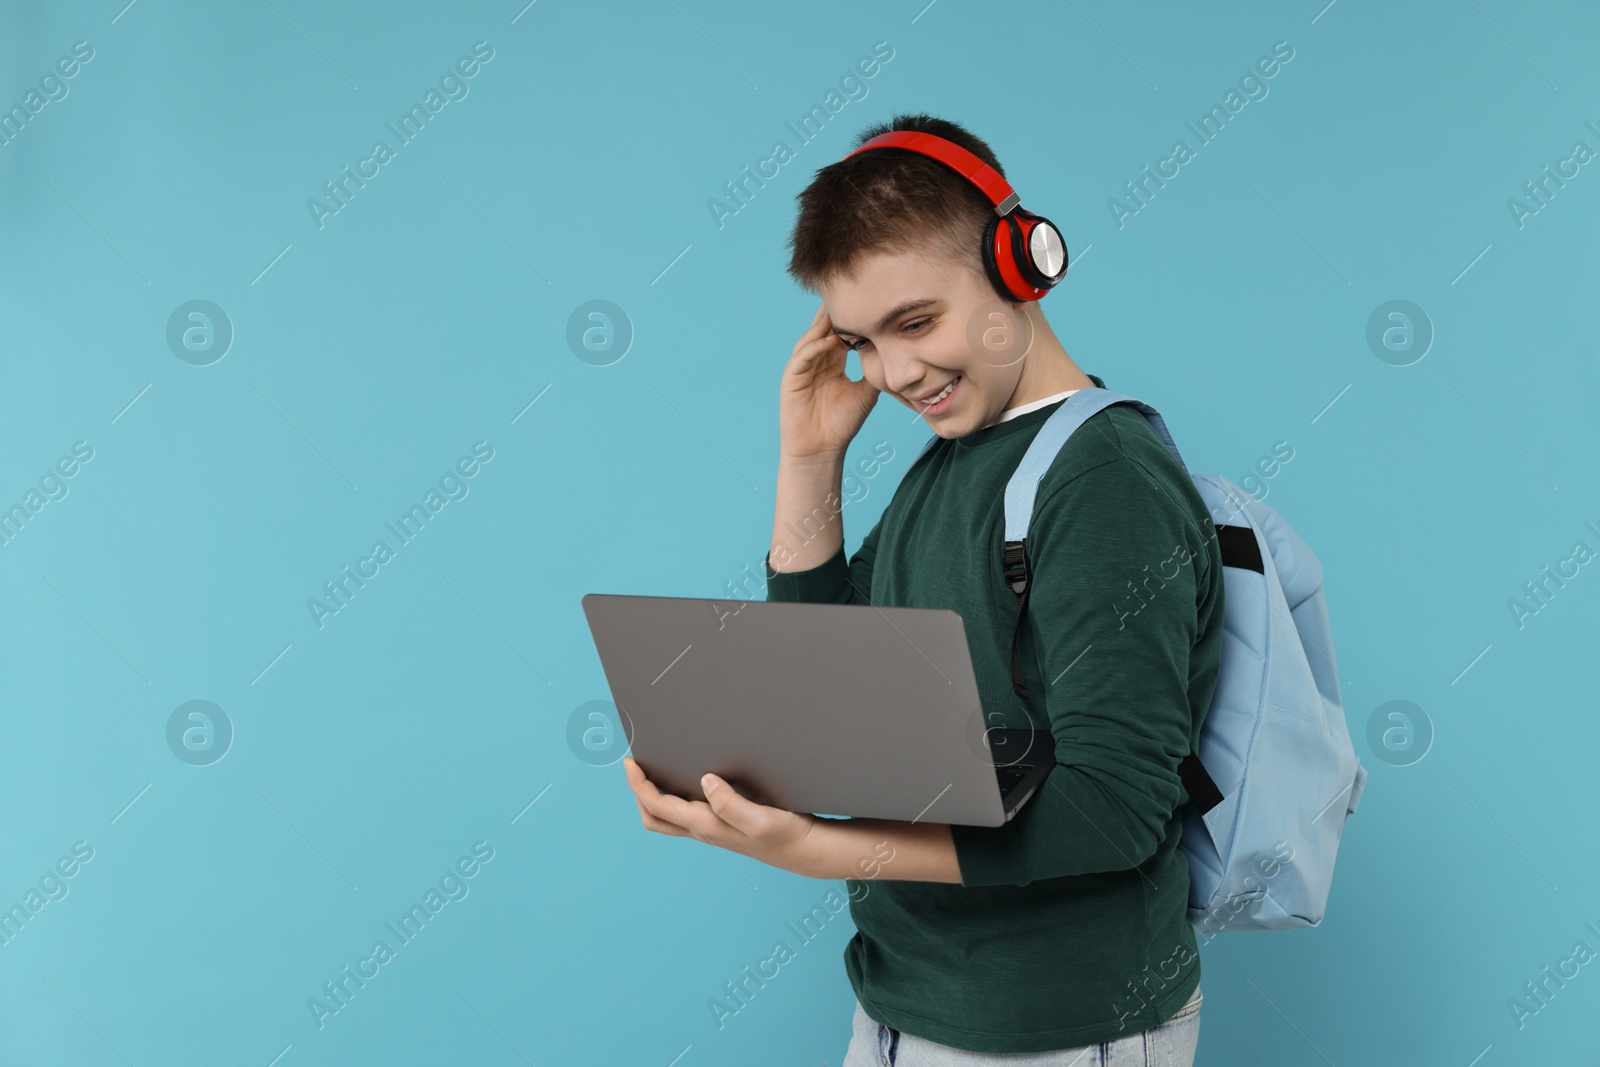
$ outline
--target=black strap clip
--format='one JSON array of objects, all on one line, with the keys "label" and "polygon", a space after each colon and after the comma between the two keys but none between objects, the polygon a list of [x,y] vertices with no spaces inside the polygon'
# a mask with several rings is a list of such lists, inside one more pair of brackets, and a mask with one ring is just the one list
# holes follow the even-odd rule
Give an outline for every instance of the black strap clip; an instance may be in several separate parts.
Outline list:
[{"label": "black strap clip", "polygon": [[1003,556],[1003,566],[1004,580],[1019,597],[1025,593],[1029,578],[1025,548],[1025,541],[1005,541]]},{"label": "black strap clip", "polygon": [[1030,575],[1024,541],[1005,541],[1003,557],[1003,577],[1007,584],[1018,597],[1018,602],[1011,640],[1011,669],[1014,693],[1026,700],[1030,695],[1021,670],[1018,648],[1018,637],[1028,598]]}]

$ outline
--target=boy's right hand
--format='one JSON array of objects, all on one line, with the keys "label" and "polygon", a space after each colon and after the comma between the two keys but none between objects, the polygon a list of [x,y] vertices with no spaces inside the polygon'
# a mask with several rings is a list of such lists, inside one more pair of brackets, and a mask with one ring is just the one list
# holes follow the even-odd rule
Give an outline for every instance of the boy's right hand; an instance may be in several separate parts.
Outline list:
[{"label": "boy's right hand", "polygon": [[780,390],[780,452],[784,457],[802,459],[842,455],[860,429],[876,403],[880,392],[865,378],[851,381],[845,372],[848,348],[834,333],[825,304],[821,304],[809,328],[801,335],[783,372]]}]

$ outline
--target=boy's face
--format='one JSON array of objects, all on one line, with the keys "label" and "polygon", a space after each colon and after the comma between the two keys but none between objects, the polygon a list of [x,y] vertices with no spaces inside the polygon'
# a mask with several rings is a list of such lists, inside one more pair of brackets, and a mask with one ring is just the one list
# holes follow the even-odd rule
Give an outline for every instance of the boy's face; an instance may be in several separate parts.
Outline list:
[{"label": "boy's face", "polygon": [[[1032,327],[1021,305],[1000,299],[986,278],[971,267],[926,248],[920,251],[876,252],[861,256],[851,273],[820,289],[833,332],[858,353],[865,379],[920,414],[940,437],[959,438],[994,423],[1018,388]],[[954,391],[934,406],[921,402],[955,381]]]}]

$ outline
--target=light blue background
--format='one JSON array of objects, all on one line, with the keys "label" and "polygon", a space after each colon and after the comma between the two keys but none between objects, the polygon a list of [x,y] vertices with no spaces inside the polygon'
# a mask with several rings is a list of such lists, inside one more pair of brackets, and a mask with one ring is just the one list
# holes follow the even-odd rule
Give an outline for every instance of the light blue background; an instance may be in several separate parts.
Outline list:
[{"label": "light blue background", "polygon": [[[588,591],[717,597],[760,565],[771,536],[779,372],[817,305],[782,273],[796,193],[868,123],[921,110],[966,122],[997,151],[1027,206],[1061,225],[1076,262],[1044,310],[1079,365],[1163,411],[1193,470],[1240,478],[1280,440],[1295,449],[1267,496],[1321,556],[1354,744],[1373,777],[1346,833],[1326,922],[1312,932],[1220,938],[1205,946],[1200,1064],[1576,1063],[1600,1041],[1600,964],[1590,964],[1519,1030],[1506,1003],[1600,925],[1594,652],[1600,581],[1588,565],[1519,629],[1506,603],[1599,527],[1595,263],[1600,177],[1592,163],[1519,228],[1506,203],[1600,124],[1595,9],[1575,3],[1069,5],[623,3],[96,3],[8,6],[0,24],[0,105],[11,106],[80,39],[95,55],[0,153],[0,506],[10,507],[80,439],[95,455],[0,553],[0,907],[16,902],[79,839],[95,855],[0,953],[0,1062],[76,1064],[839,1064],[853,1002],[839,956],[852,930],[842,914],[720,1031],[706,1004],[838,884],[810,880],[642,828],[620,766],[591,767],[567,747],[568,717],[608,691],[579,603]],[[319,1031],[305,1005],[478,840],[495,850],[468,887]],[[305,605],[479,440],[495,458],[320,630]],[[322,229],[305,206],[479,40],[495,58]],[[843,511],[852,551],[930,431],[883,400],[851,451],[890,441],[897,457]],[[172,710],[194,698],[220,704],[237,732],[225,759],[200,768],[176,759],[164,735]],[[167,318],[193,298],[220,304],[237,332],[225,359],[192,367],[167,347]],[[1393,298],[1417,302],[1437,332],[1425,359],[1395,367],[1367,347],[1368,316]],[[597,367],[567,346],[568,316],[596,298],[619,304],[637,333],[624,359]],[[1425,759],[1396,767],[1368,745],[1367,720],[1389,699],[1415,701],[1436,731]],[[1185,130],[1281,40],[1295,55],[1209,146]],[[809,145],[785,130],[880,40],[895,54]],[[1106,202],[1182,137],[1197,157],[1119,229]],[[707,203],[781,138],[797,156],[719,228]]]}]

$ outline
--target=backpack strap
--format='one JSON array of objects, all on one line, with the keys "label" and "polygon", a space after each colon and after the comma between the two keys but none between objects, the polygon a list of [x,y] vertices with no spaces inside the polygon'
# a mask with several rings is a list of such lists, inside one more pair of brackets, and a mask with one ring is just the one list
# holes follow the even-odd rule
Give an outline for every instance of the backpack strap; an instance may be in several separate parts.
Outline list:
[{"label": "backpack strap", "polygon": [[1099,387],[1086,387],[1068,397],[1051,415],[1035,436],[1007,485],[1005,495],[1005,540],[1002,563],[1003,579],[1019,598],[1011,644],[1011,669],[1014,692],[1026,699],[1030,695],[1021,671],[1017,640],[1026,606],[1031,576],[1025,544],[1040,481],[1069,437],[1089,418],[1104,408],[1116,403],[1131,403],[1143,413],[1182,467],[1187,468],[1162,418],[1155,409],[1134,398]]},{"label": "backpack strap", "polygon": [[1223,566],[1251,570],[1265,575],[1264,563],[1259,544],[1253,530],[1248,526],[1227,525],[1218,523],[1216,527]]},{"label": "backpack strap", "polygon": [[[1002,562],[1003,580],[1019,596],[1011,641],[1011,669],[1014,693],[1026,700],[1030,695],[1019,664],[1018,637],[1029,594],[1031,574],[1025,543],[1039,484],[1068,438],[1089,418],[1111,404],[1129,403],[1142,413],[1183,470],[1189,471],[1161,415],[1156,409],[1132,397],[1098,387],[1088,387],[1069,396],[1039,430],[1008,483],[1005,495],[1005,539]],[[1221,792],[1195,753],[1190,752],[1181,760],[1177,770],[1187,795],[1202,815],[1224,800]],[[1263,567],[1253,531],[1245,527],[1217,527],[1225,555],[1224,563],[1254,554],[1254,570]],[[1223,530],[1233,530],[1245,536],[1224,535]]]},{"label": "backpack strap", "polygon": [[1199,814],[1204,815],[1223,801],[1224,797],[1220,790],[1195,753],[1191,752],[1183,757],[1178,766],[1178,772],[1184,788]]}]

